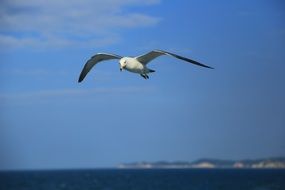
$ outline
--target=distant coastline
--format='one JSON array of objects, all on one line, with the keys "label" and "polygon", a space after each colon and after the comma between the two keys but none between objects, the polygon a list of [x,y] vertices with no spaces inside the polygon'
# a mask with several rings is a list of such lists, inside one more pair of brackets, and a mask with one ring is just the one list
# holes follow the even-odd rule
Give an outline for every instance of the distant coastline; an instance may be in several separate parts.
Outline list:
[{"label": "distant coastline", "polygon": [[252,160],[248,159],[244,160],[235,160],[237,161],[231,160],[209,159],[208,158],[202,159],[197,160],[192,162],[183,161],[169,162],[165,161],[151,162],[143,162],[123,163],[118,165],[117,168],[122,169],[169,169],[174,168],[172,169],[203,168],[234,168],[241,169],[243,168],[248,169],[252,168],[253,169],[260,169],[264,168],[273,169],[285,169],[285,157],[274,157],[276,158],[256,159]]}]

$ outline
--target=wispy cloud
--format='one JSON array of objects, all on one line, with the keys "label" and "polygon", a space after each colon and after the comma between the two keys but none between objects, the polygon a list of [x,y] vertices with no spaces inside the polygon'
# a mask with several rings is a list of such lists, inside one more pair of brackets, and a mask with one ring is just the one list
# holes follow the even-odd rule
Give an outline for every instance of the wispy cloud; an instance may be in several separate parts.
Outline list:
[{"label": "wispy cloud", "polygon": [[0,71],[0,75],[6,77],[43,77],[53,77],[55,76],[60,77],[70,75],[70,73],[65,70],[61,70],[57,69],[58,70],[44,69],[38,68],[26,69],[19,68],[15,69],[1,69]]},{"label": "wispy cloud", "polygon": [[125,28],[129,28],[144,27],[154,25],[158,23],[160,19],[143,13],[129,11],[131,6],[150,6],[159,3],[159,0],[103,0],[105,1],[84,0],[80,1],[76,0],[64,1],[66,0],[52,0],[48,1],[40,0],[28,0],[24,1],[18,0],[5,0],[0,2],[0,46],[5,47],[64,47],[72,45],[89,46],[103,46],[118,42],[120,38],[118,31]]},{"label": "wispy cloud", "polygon": [[57,89],[45,90],[35,91],[16,93],[0,93],[0,103],[6,102],[7,103],[29,103],[40,100],[47,100],[56,98],[60,99],[64,99],[68,98],[69,99],[80,98],[93,97],[97,95],[102,95],[122,94],[145,93],[154,91],[155,89],[156,88],[147,86],[143,87],[131,86],[126,86],[124,87],[109,87],[103,88],[81,89],[75,89],[71,88],[63,89]]}]

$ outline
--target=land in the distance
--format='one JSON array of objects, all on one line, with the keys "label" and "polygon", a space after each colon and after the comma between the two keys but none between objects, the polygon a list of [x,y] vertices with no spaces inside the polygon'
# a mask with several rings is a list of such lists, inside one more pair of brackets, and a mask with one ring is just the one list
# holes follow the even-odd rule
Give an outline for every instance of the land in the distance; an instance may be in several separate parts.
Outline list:
[{"label": "land in the distance", "polygon": [[125,169],[158,169],[179,168],[183,169],[184,168],[268,168],[285,169],[285,157],[278,157],[276,158],[257,159],[253,160],[249,159],[243,160],[235,160],[237,161],[231,160],[209,159],[201,159],[191,162],[182,161],[172,162],[163,161],[155,162],[142,162],[126,163],[118,165],[118,168]]}]

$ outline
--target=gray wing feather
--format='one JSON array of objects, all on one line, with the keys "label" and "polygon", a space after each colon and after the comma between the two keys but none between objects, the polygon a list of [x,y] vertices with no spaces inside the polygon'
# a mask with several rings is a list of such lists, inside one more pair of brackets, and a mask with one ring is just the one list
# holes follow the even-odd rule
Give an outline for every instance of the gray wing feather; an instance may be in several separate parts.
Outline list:
[{"label": "gray wing feather", "polygon": [[82,70],[79,77],[78,82],[81,82],[92,68],[95,65],[99,62],[108,60],[113,59],[121,59],[122,57],[118,55],[113,54],[99,53],[93,56],[87,61]]},{"label": "gray wing feather", "polygon": [[204,67],[213,69],[212,67],[208,66],[191,59],[184,57],[181,56],[176,54],[161,50],[154,50],[146,54],[136,57],[137,60],[143,64],[147,64],[154,59],[162,55],[166,55],[174,57],[181,60],[186,61],[193,64]]}]

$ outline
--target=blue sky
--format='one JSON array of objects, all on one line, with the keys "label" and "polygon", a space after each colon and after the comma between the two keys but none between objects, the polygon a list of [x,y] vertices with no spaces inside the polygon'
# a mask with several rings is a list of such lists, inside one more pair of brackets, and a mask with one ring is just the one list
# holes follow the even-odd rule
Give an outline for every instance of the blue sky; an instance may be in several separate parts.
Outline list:
[{"label": "blue sky", "polygon": [[[3,0],[0,9],[0,169],[82,168],[115,166],[122,162],[166,160],[170,161],[181,160],[190,161],[204,157],[227,159],[259,158],[285,155],[285,63],[285,4],[281,1],[258,0],[248,1],[187,1],[140,0],[70,1],[13,0],[9,1]],[[153,49],[162,49],[188,57],[214,67],[214,70],[197,67],[169,57],[160,57],[148,66],[157,71],[147,80],[128,72],[120,72],[117,61],[110,61],[97,65],[81,84],[76,83],[84,63],[97,52],[109,52],[121,55],[137,56]]]}]

